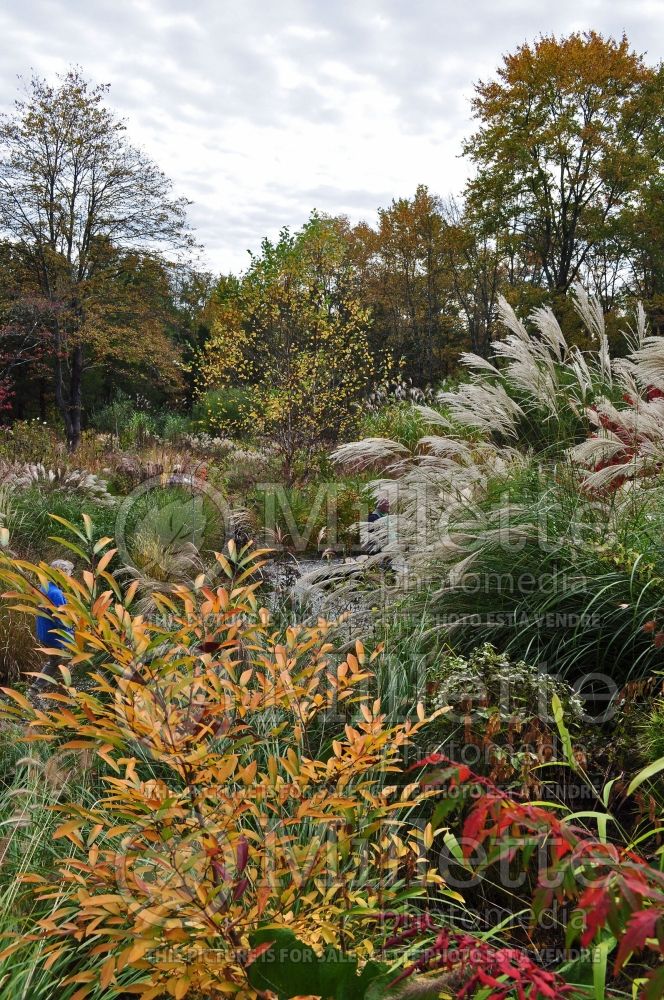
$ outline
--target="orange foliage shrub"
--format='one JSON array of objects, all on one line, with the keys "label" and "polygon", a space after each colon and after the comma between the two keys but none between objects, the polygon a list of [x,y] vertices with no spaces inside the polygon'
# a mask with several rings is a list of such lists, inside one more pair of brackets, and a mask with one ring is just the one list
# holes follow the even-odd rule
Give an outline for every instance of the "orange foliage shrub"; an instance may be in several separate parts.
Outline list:
[{"label": "orange foliage shrub", "polygon": [[[400,777],[400,750],[425,721],[421,707],[416,723],[387,728],[378,702],[370,699],[371,665],[360,645],[344,659],[334,653],[327,624],[278,630],[258,601],[256,576],[262,552],[233,554],[233,563],[218,555],[224,585],[210,585],[201,576],[192,590],[177,585],[169,595],[157,595],[158,614],[149,620],[133,611],[135,584],[123,591],[106,569],[112,553],[108,539],[101,542],[81,580],[57,578],[69,601],[61,616],[74,635],[60,670],[61,677],[43,696],[44,710],[36,710],[17,692],[2,713],[30,717],[29,740],[49,741],[61,748],[84,748],[95,752],[103,769],[103,792],[93,810],[70,802],[53,806],[64,814],[56,836],[71,841],[71,851],[50,880],[30,875],[40,898],[54,898],[67,889],[63,903],[33,931],[43,943],[44,960],[53,963],[78,941],[95,936],[94,954],[105,954],[101,987],[113,987],[120,969],[145,970],[145,981],[123,990],[146,998],[225,995],[256,996],[247,981],[247,969],[266,944],[252,950],[250,936],[262,927],[285,927],[320,952],[326,945],[352,952],[362,963],[373,955],[370,926],[384,910],[396,911],[406,898],[442,881],[425,860],[433,834],[429,826],[419,829],[409,815],[429,793]],[[25,610],[44,601],[30,580],[55,575],[55,571],[1,557],[0,581]],[[77,1000],[92,991],[95,972],[77,974]],[[86,670],[84,689],[72,681],[72,672]],[[88,524],[78,532],[81,552],[87,545]]]}]

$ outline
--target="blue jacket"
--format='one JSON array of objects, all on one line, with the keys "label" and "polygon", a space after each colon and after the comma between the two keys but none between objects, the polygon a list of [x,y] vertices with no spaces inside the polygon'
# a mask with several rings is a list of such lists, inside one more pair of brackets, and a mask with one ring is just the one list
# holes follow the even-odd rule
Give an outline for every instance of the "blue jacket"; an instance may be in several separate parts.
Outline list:
[{"label": "blue jacket", "polygon": [[[68,635],[72,634],[70,629],[64,627],[61,621],[44,609],[36,619],[36,636],[40,645],[60,649],[65,647],[67,641],[61,636],[56,634],[56,630],[61,631],[66,631]],[[53,583],[49,582],[42,592],[57,608],[66,605],[66,599],[62,591]]]}]

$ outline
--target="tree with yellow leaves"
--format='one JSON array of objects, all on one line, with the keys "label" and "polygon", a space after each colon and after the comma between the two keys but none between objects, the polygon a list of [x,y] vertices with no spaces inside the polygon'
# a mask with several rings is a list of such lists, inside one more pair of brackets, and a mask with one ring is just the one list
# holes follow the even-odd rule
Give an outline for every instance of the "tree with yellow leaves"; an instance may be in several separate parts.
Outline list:
[{"label": "tree with yellow leaves", "polygon": [[253,387],[256,426],[270,437],[283,457],[286,475],[291,474],[296,456],[309,457],[318,445],[333,443],[352,423],[356,404],[372,376],[373,364],[368,344],[369,312],[362,304],[357,275],[349,255],[347,221],[314,214],[297,234],[284,229],[275,243],[264,239],[260,254],[253,256],[248,271],[240,280],[224,281],[218,288],[213,307],[212,332],[201,360],[201,387],[207,389],[240,386]]}]

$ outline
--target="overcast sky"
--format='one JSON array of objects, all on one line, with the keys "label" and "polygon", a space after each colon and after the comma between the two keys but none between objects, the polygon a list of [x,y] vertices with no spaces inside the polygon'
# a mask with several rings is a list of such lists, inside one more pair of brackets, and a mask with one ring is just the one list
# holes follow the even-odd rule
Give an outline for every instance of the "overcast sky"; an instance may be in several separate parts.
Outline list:
[{"label": "overcast sky", "polygon": [[212,270],[238,270],[247,265],[247,249],[257,249],[264,234],[274,236],[282,226],[299,227],[313,208],[373,221],[377,207],[413,193],[419,182],[444,195],[461,191],[467,167],[459,155],[462,140],[471,128],[469,100],[474,80],[492,75],[503,54],[543,33],[593,28],[618,37],[625,30],[634,47],[656,63],[664,54],[664,0],[434,0],[142,0],[4,0],[0,9],[0,104],[7,109],[15,95],[18,75],[52,75],[77,62],[93,80],[112,84],[110,102],[127,119],[131,135],[173,179],[177,192],[192,199],[191,218]]}]

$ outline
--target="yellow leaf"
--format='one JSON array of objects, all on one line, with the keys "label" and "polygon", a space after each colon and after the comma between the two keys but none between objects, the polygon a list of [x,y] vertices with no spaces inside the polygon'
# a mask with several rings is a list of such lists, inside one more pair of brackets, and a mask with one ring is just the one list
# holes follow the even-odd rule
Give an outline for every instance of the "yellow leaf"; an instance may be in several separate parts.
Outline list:
[{"label": "yellow leaf", "polygon": [[214,772],[216,780],[220,783],[224,782],[232,775],[236,768],[238,763],[238,759],[237,755],[229,755],[216,766]]},{"label": "yellow leaf", "polygon": [[88,897],[82,900],[80,904],[83,907],[104,907],[108,904],[122,902],[122,897],[118,894],[112,894],[106,893]]},{"label": "yellow leaf", "polygon": [[62,981],[62,985],[67,985],[75,983],[91,983],[98,977],[95,971],[83,971],[78,973],[73,974]]},{"label": "yellow leaf", "polygon": [[175,1000],[182,1000],[186,995],[189,989],[191,983],[189,977],[184,977],[179,979],[170,987],[170,991]]},{"label": "yellow leaf", "polygon": [[23,946],[25,942],[22,940],[18,940],[9,945],[0,952],[0,962],[4,961],[4,959],[8,957]]},{"label": "yellow leaf", "polygon": [[86,842],[86,846],[90,847],[104,828],[104,824],[100,823],[94,826],[90,832],[87,838]]},{"label": "yellow leaf", "polygon": [[93,985],[89,985],[83,987],[75,992],[71,997],[70,1000],[84,1000],[84,998],[89,996]]},{"label": "yellow leaf", "polygon": [[104,536],[95,543],[93,549],[93,553],[96,554],[104,548],[105,546],[113,541],[113,538],[109,536]]},{"label": "yellow leaf", "polygon": [[31,712],[33,711],[33,707],[28,700],[20,693],[12,689],[2,687],[0,690],[19,704],[23,708]]}]

